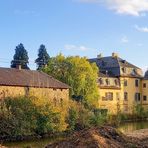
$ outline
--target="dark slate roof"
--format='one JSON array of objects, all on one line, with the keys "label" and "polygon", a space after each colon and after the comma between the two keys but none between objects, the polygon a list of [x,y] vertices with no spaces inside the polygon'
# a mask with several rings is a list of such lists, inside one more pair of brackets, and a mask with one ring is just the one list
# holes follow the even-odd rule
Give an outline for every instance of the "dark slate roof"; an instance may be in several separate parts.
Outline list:
[{"label": "dark slate roof", "polygon": [[118,58],[119,65],[123,67],[127,67],[137,69],[142,69],[128,62],[127,61],[120,58]]},{"label": "dark slate roof", "polygon": [[128,62],[127,61],[120,58],[119,57],[117,58],[110,56],[106,57],[103,57],[99,59],[100,58],[97,58],[89,59],[90,62],[95,62],[96,63],[98,67],[107,68],[113,68],[122,66],[123,67],[137,68],[140,69],[140,68]]},{"label": "dark slate roof", "polygon": [[148,79],[148,71],[146,71],[145,74],[144,79]]},{"label": "dark slate roof", "polygon": [[45,73],[33,70],[27,70],[21,69],[21,70],[13,68],[0,68],[0,85],[7,86],[15,86],[30,87],[47,88],[53,88],[68,89],[69,87],[68,85],[61,82],[57,80]]},{"label": "dark slate roof", "polygon": [[96,63],[98,67],[103,68],[119,67],[119,64],[117,59],[113,58],[111,56],[107,57],[97,58],[89,59],[90,62],[95,62]]},{"label": "dark slate roof", "polygon": [[[126,67],[136,69],[140,69],[140,68],[130,63],[125,60],[121,59],[120,57],[116,57],[109,56],[107,57],[96,58],[90,59],[89,60],[92,64],[94,61],[99,68],[99,71],[103,73],[106,71],[108,71],[109,76],[111,77],[115,76],[119,76],[121,75],[120,70],[121,67]],[[138,77],[139,77],[139,75],[135,75]],[[130,76],[134,77],[131,75],[130,75]]]}]

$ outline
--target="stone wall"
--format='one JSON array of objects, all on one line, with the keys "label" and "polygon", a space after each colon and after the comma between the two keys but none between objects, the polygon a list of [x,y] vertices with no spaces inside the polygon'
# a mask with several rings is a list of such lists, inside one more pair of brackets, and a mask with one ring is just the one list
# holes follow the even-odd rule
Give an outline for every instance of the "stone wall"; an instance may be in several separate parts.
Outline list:
[{"label": "stone wall", "polygon": [[5,97],[10,97],[27,96],[34,96],[40,98],[46,98],[50,100],[55,102],[55,103],[60,101],[61,102],[69,99],[69,90],[67,89],[60,89],[44,88],[40,88],[26,87],[22,87],[6,86],[0,86],[0,99],[7,98]]}]

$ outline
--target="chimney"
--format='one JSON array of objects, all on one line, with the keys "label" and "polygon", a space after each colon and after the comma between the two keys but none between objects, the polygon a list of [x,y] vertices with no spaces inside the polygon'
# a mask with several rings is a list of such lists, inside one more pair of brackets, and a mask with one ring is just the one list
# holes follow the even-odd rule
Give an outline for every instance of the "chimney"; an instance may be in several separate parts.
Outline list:
[{"label": "chimney", "polygon": [[101,53],[98,55],[97,54],[97,58],[100,59],[103,57]]},{"label": "chimney", "polygon": [[114,53],[113,51],[112,56],[114,58],[118,58],[119,57],[118,53]]},{"label": "chimney", "polygon": [[17,64],[16,67],[16,69],[21,70],[22,69],[21,64]]}]

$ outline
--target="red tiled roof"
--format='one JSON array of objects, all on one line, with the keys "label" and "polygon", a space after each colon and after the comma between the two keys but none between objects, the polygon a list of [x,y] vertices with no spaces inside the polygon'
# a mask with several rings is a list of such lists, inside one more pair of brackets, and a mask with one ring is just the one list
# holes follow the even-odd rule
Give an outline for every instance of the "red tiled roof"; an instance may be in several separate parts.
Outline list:
[{"label": "red tiled roof", "polygon": [[21,69],[21,70],[13,68],[0,68],[0,85],[7,86],[15,86],[30,87],[47,88],[52,88],[69,89],[70,87],[68,85],[61,82],[48,75],[45,73],[33,70],[27,70]]}]

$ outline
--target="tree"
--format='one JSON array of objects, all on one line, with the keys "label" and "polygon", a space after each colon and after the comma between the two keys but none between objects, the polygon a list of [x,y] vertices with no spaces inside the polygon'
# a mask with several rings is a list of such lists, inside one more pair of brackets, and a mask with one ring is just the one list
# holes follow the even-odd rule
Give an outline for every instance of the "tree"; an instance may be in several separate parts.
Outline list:
[{"label": "tree", "polygon": [[16,45],[15,53],[13,57],[13,60],[11,62],[11,68],[15,68],[19,65],[21,65],[21,68],[24,69],[29,69],[28,65],[27,64],[29,63],[29,59],[28,54],[22,43],[20,43],[17,47]]},{"label": "tree", "polygon": [[36,65],[37,63],[38,69],[37,67],[38,70],[45,67],[47,65],[50,58],[50,56],[49,56],[45,47],[46,46],[42,44],[41,46],[40,44],[40,47],[38,51],[38,57],[35,61]]},{"label": "tree", "polygon": [[96,107],[98,104],[98,97],[99,99],[97,82],[98,74],[98,69],[95,63],[92,64],[91,65],[85,57],[74,56],[76,57],[71,56],[69,57],[65,57],[61,54],[59,54],[59,55],[55,57],[50,59],[48,65],[43,71],[47,73],[52,76],[61,81],[68,84],[70,87],[71,85],[71,97],[78,101],[81,101],[86,105],[90,107]]}]

